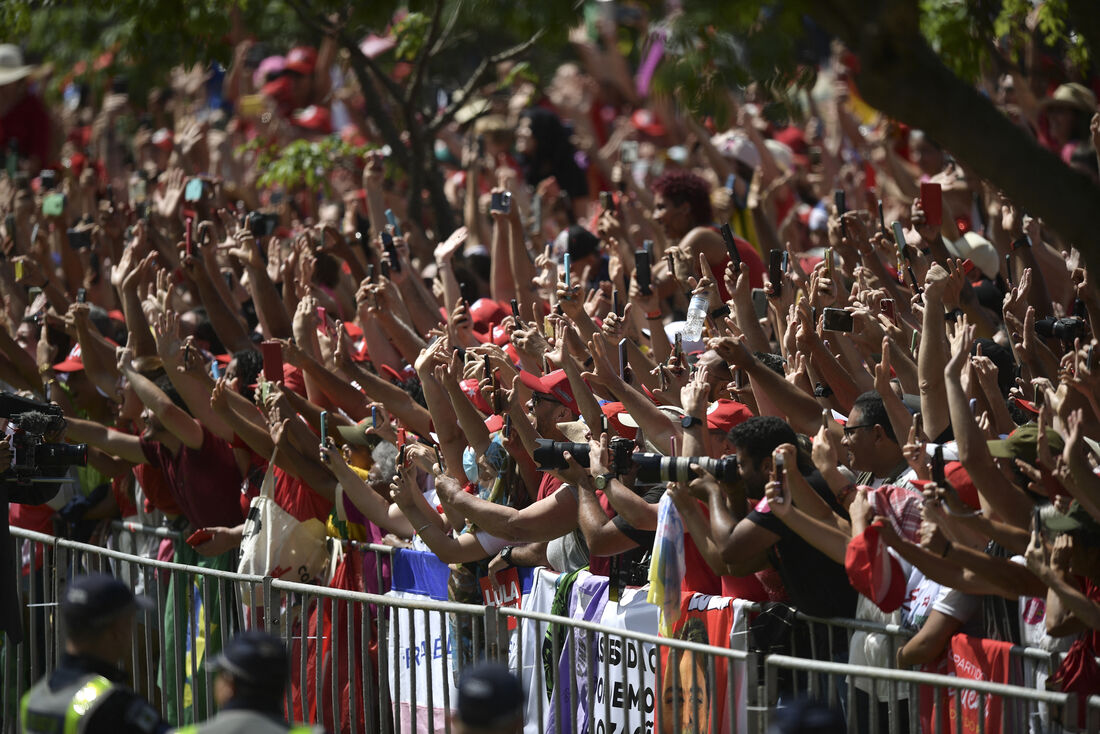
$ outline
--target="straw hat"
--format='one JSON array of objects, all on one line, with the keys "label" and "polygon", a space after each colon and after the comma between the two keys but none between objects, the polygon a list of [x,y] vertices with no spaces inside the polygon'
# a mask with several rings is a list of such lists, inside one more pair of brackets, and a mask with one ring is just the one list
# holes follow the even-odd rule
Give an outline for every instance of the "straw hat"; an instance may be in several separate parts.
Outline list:
[{"label": "straw hat", "polygon": [[11,44],[0,44],[0,86],[9,84],[20,80],[28,76],[34,69],[34,65],[25,65],[22,53],[18,46]]},{"label": "straw hat", "polygon": [[1040,106],[1045,110],[1055,106],[1062,106],[1080,110],[1091,114],[1096,111],[1097,101],[1093,92],[1083,85],[1076,83],[1066,83],[1057,87],[1053,95],[1043,100]]}]

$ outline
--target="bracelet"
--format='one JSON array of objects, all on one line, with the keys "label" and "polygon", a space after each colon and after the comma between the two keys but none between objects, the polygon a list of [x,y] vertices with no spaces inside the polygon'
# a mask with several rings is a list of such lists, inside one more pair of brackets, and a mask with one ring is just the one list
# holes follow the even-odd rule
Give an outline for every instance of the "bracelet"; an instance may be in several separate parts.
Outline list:
[{"label": "bracelet", "polygon": [[953,549],[953,545],[951,541],[947,541],[945,547],[943,551],[940,555],[941,558],[946,558],[946,555]]},{"label": "bracelet", "polygon": [[416,530],[414,534],[416,535],[420,535],[423,530],[431,526],[433,524],[429,522],[423,525]]},{"label": "bracelet", "polygon": [[663,315],[661,311],[660,310],[653,312],[646,314],[646,320],[657,320],[661,319]]}]

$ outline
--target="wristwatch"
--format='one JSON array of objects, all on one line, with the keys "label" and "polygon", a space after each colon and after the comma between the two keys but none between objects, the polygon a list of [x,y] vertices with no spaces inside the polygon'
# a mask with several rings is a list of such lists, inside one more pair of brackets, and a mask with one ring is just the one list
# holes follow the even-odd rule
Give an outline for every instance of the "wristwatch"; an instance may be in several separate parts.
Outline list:
[{"label": "wristwatch", "polygon": [[702,425],[704,421],[696,416],[686,415],[682,418],[681,423],[682,427],[686,430],[698,425]]},{"label": "wristwatch", "polygon": [[614,473],[604,473],[606,474],[601,474],[594,477],[594,486],[599,490],[604,491],[613,479],[614,479],[615,475]]},{"label": "wristwatch", "polygon": [[514,546],[509,545],[505,547],[500,551],[499,555],[502,561],[510,567],[514,565],[511,560],[511,556]]}]

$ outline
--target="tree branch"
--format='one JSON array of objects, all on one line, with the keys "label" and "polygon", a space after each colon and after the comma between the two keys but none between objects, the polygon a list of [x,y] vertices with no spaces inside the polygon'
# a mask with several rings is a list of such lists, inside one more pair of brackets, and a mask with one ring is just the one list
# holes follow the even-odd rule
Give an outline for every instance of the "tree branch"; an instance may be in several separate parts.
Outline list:
[{"label": "tree branch", "polygon": [[427,36],[422,45],[403,98],[403,105],[406,119],[412,117],[415,113],[414,106],[422,84],[428,61],[431,57],[441,29],[441,19],[443,7],[443,0],[435,0]]},{"label": "tree branch", "polygon": [[540,29],[527,40],[495,55],[483,59],[458,94],[454,95],[449,105],[435,116],[427,126],[427,131],[434,136],[445,125],[454,117],[463,104],[468,103],[474,90],[483,83],[490,72],[497,64],[518,57],[530,49],[542,36],[544,31]]}]

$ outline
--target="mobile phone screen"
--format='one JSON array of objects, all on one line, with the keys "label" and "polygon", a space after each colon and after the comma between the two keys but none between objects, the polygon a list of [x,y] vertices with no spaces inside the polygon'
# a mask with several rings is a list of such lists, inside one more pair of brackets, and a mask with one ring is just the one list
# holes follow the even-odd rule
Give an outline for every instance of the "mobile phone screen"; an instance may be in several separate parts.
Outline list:
[{"label": "mobile phone screen", "polygon": [[923,210],[925,214],[926,220],[929,225],[939,227],[942,223],[942,190],[939,183],[923,182],[920,185],[920,197]]},{"label": "mobile phone screen", "polygon": [[562,257],[562,265],[564,272],[564,283],[567,288],[571,286],[571,257],[569,253],[564,253]]},{"label": "mobile phone screen", "polygon": [[261,343],[261,349],[263,357],[263,370],[265,378],[271,382],[278,382],[284,380],[283,369],[283,360],[280,342],[273,340],[267,340]]},{"label": "mobile phone screen", "polygon": [[627,338],[622,338],[618,344],[619,368],[619,374],[620,378],[625,379],[625,375],[627,364]]},{"label": "mobile phone screen", "polygon": [[778,249],[771,249],[769,255],[769,280],[772,285],[772,297],[778,297],[781,291],[783,276],[783,251]]},{"label": "mobile phone screen", "polygon": [[320,415],[320,438],[322,446],[327,446],[327,441],[328,433],[327,429],[328,411],[322,411]]},{"label": "mobile phone screen", "polygon": [[377,406],[371,406],[371,420],[373,428],[378,428],[379,424],[379,419],[378,410]]}]

